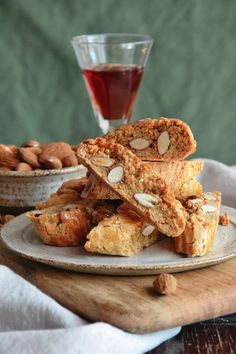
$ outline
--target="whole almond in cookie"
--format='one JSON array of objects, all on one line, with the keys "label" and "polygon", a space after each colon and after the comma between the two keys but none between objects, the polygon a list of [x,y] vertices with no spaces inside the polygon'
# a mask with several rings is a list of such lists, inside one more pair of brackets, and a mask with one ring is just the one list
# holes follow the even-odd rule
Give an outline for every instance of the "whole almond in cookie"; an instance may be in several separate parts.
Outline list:
[{"label": "whole almond in cookie", "polygon": [[150,143],[147,139],[143,138],[136,138],[132,140],[129,143],[129,144],[133,149],[138,150],[142,150],[147,148],[148,146],[149,148]]},{"label": "whole almond in cookie", "polygon": [[108,175],[108,180],[112,183],[117,183],[121,181],[123,177],[124,173],[124,170],[122,166],[118,166],[116,167],[111,170],[110,171]]},{"label": "whole almond in cookie", "polygon": [[156,196],[155,197],[149,194],[145,193],[136,193],[134,196],[135,199],[142,205],[146,207],[151,207],[153,208],[160,200],[161,199]]},{"label": "whole almond in cookie", "polygon": [[96,157],[92,157],[91,160],[92,164],[96,166],[106,167],[110,167],[114,164],[114,160],[111,159],[107,157],[103,156],[94,156]]},{"label": "whole almond in cookie", "polygon": [[168,150],[170,145],[170,138],[168,132],[169,131],[166,131],[162,132],[159,136],[157,141],[158,147],[158,151],[160,155],[161,155],[165,154]]},{"label": "whole almond in cookie", "polygon": [[148,236],[152,234],[155,229],[156,228],[152,225],[148,224],[146,225],[145,226],[142,232],[143,237],[144,236]]}]

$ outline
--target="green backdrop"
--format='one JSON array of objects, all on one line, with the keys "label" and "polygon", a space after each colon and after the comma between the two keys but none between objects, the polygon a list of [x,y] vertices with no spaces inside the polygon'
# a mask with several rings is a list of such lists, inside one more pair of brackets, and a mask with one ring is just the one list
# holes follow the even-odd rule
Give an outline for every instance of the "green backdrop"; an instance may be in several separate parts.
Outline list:
[{"label": "green backdrop", "polygon": [[147,66],[133,117],[137,119],[148,116],[155,117],[162,115],[169,117],[181,117],[190,124],[198,143],[197,156],[213,158],[229,163],[236,163],[236,0],[228,0],[80,0],[0,0],[0,119],[1,123],[0,136],[0,143],[19,143],[30,138],[38,139],[42,142],[64,140],[75,144],[82,139],[100,134],[96,124],[87,94],[70,42],[72,36],[85,33],[120,32],[133,32],[149,34],[156,40]]}]

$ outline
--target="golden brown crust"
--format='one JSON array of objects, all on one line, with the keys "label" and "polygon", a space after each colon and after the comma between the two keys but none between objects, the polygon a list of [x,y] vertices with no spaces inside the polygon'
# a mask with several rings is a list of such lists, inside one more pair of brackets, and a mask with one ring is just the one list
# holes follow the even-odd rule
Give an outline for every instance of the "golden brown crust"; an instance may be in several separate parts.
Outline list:
[{"label": "golden brown crust", "polygon": [[56,206],[42,210],[28,212],[26,215],[32,222],[38,235],[44,243],[56,246],[70,246],[83,245],[85,241],[86,236],[92,227],[96,226],[103,218],[111,216],[115,212],[116,208],[109,203],[101,201],[84,201],[80,200],[77,204]]},{"label": "golden brown crust", "polygon": [[[161,117],[158,119],[153,119],[149,118],[127,125],[121,126],[114,131],[105,135],[105,139],[122,145],[128,148],[139,157],[143,160],[164,161],[172,161],[181,160],[185,158],[196,151],[196,141],[195,141],[190,127],[184,122],[175,118],[167,118]],[[170,143],[168,149],[165,153],[161,153],[158,149],[158,139],[161,133],[168,132]],[[141,150],[132,148],[132,141],[138,138],[145,138],[149,144],[149,146]]]},{"label": "golden brown crust", "polygon": [[90,232],[87,236],[87,241],[85,244],[85,249],[89,252],[93,252],[110,255],[127,256],[131,256],[137,253],[146,247],[150,246],[156,242],[161,238],[160,233],[155,229],[147,236],[143,235],[143,230],[147,227],[147,223],[130,209],[126,208],[124,209],[120,208],[119,213],[115,214],[110,217],[103,220],[94,228]]},{"label": "golden brown crust", "polygon": [[[85,140],[77,150],[77,154],[81,163],[82,163],[94,174],[102,181],[124,201],[128,203],[131,208],[158,228],[161,232],[174,237],[178,236],[183,232],[185,225],[185,220],[183,214],[181,203],[172,196],[165,181],[157,176],[148,178],[145,178],[146,167],[138,157],[122,145],[113,143],[101,138]],[[155,205],[147,206],[142,205],[137,200],[137,193],[144,193],[149,195],[155,201]],[[123,171],[123,176],[121,180],[116,183],[110,181],[108,176],[114,168],[119,166]],[[94,158],[102,158],[113,160],[111,167],[99,166],[93,163]]]},{"label": "golden brown crust", "polygon": [[79,179],[74,179],[64,182],[57,192],[52,194],[47,200],[41,203],[36,204],[36,209],[43,209],[52,207],[58,205],[63,205],[77,203],[81,198],[81,193],[83,190],[87,182],[87,177],[83,177]]},{"label": "golden brown crust", "polygon": [[[195,257],[196,256],[203,256],[211,250],[217,229],[218,224],[220,207],[221,203],[221,192],[214,192],[203,194],[200,198],[190,199],[185,203],[186,217],[186,226],[184,232],[179,237],[175,238],[175,251],[178,253],[183,253],[189,256]],[[212,207],[209,212],[205,207],[208,206]]]},{"label": "golden brown crust", "polygon": [[80,193],[83,191],[85,184],[86,186],[87,181],[87,177],[83,177],[76,179],[72,179],[64,182],[58,190],[57,193],[59,195],[64,193],[68,191],[68,190],[73,191]]}]

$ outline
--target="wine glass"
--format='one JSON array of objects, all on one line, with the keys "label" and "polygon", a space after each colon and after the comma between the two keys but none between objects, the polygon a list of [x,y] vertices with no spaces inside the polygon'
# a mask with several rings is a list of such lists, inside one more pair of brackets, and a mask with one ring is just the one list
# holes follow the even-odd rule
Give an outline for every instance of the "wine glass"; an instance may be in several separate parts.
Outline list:
[{"label": "wine glass", "polygon": [[120,34],[104,34],[84,35],[73,37],[71,41],[73,47],[84,79],[95,115],[99,126],[104,134],[114,129],[119,125],[128,123],[130,121],[135,101],[148,57],[153,43],[153,41],[149,36],[134,34]]}]

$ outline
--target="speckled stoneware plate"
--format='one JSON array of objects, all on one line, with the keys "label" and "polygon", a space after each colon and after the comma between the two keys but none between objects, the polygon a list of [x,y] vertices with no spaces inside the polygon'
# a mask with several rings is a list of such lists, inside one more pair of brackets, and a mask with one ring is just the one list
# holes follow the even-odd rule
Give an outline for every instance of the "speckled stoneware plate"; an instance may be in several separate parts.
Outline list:
[{"label": "speckled stoneware plate", "polygon": [[144,250],[135,256],[129,257],[108,256],[89,253],[85,251],[82,247],[57,247],[44,245],[37,236],[31,223],[24,214],[17,217],[7,224],[2,228],[1,237],[5,245],[20,256],[56,267],[69,270],[81,272],[102,274],[125,275],[133,275],[156,274],[163,272],[179,272],[204,267],[225,261],[236,255],[236,226],[236,210],[228,207],[221,207],[221,214],[228,210],[231,222],[228,227],[219,226],[212,251],[206,256],[202,257],[188,258],[177,254],[172,251],[172,243],[171,239],[167,238]]}]

